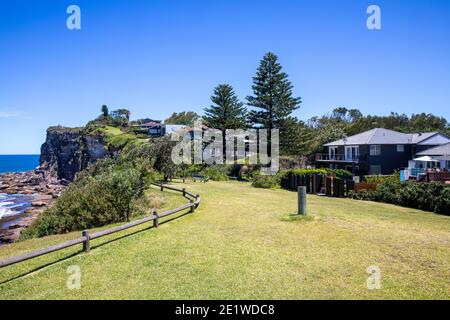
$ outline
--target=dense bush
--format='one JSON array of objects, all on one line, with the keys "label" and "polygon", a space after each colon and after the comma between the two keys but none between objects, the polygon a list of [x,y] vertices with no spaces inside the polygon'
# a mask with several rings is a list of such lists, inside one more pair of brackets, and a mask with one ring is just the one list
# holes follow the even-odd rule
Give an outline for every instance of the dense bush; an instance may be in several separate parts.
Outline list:
[{"label": "dense bush", "polygon": [[358,192],[353,191],[355,190],[350,190],[347,195],[349,198],[358,200],[371,201],[377,201],[378,199],[378,195],[376,191],[367,190],[363,189]]},{"label": "dense bush", "polygon": [[401,183],[399,179],[391,178],[393,179],[387,179],[382,183],[380,183],[377,187],[378,200],[385,203],[398,204],[399,202],[399,196],[398,192],[401,188],[402,187]]},{"label": "dense bush", "polygon": [[439,197],[435,200],[434,207],[434,211],[438,213],[447,214],[445,215],[450,215],[450,186],[447,186],[441,190]]},{"label": "dense bush", "polygon": [[405,206],[430,211],[430,210],[435,211],[436,207],[436,201],[440,198],[444,185],[436,182],[428,183],[407,182],[400,188],[398,192],[399,198],[399,204]]},{"label": "dense bush", "polygon": [[378,175],[366,176],[364,177],[364,181],[368,183],[376,183],[393,182],[397,181],[398,183],[400,180],[400,173],[399,171],[395,171],[392,175]]},{"label": "dense bush", "polygon": [[278,175],[255,175],[253,178],[252,186],[258,188],[274,188],[279,187],[280,183],[280,176]]},{"label": "dense bush", "polygon": [[358,192],[351,191],[348,195],[351,198],[361,200],[368,200],[394,204],[442,214],[450,215],[450,186],[438,182],[426,183],[420,183],[413,181],[409,181],[401,183],[397,177],[393,175],[379,184],[376,191],[371,191],[362,190]]},{"label": "dense bush", "polygon": [[216,181],[228,181],[229,179],[227,173],[228,175],[229,169],[224,165],[217,165],[213,166],[208,166],[204,168],[200,171],[201,174],[207,177],[211,180]]},{"label": "dense bush", "polygon": [[46,211],[28,231],[28,235],[41,237],[42,236],[101,226],[112,223],[127,221],[131,218],[133,205],[139,198],[143,196],[146,183],[145,175],[138,169],[131,166],[126,167],[118,166],[110,166],[96,172],[99,174],[92,174],[93,172],[86,171],[78,175],[76,179],[62,194],[53,207]]},{"label": "dense bush", "polygon": [[291,174],[302,176],[306,175],[323,174],[328,174],[332,175],[333,174],[337,176],[335,177],[342,178],[352,178],[352,172],[351,174],[348,170],[339,169],[318,168],[314,169],[300,169],[288,170],[280,172],[283,176],[284,176],[290,173]]}]

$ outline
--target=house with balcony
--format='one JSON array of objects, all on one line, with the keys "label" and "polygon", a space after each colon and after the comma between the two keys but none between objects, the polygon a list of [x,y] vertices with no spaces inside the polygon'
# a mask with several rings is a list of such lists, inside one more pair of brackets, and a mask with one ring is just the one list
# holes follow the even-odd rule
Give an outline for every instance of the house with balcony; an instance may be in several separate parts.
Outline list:
[{"label": "house with balcony", "polygon": [[396,170],[409,167],[410,162],[419,153],[432,148],[450,143],[450,138],[443,134],[438,132],[417,133],[407,134],[382,128],[377,128],[328,143],[324,145],[323,153],[316,155],[316,167],[326,167],[332,169],[344,169],[349,171],[356,175],[384,175],[391,174]]}]

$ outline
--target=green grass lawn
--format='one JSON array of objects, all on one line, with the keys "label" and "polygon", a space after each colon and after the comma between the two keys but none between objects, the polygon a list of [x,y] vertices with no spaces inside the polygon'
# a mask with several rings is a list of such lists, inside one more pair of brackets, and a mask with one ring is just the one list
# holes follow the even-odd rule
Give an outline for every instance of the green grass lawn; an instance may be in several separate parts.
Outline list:
[{"label": "green grass lawn", "polygon": [[143,141],[145,139],[139,139],[136,135],[122,131],[120,128],[109,126],[104,126],[106,127],[99,128],[95,130],[95,133],[99,133],[104,135],[106,144],[118,148],[124,147],[127,143],[139,143],[139,141]]},{"label": "green grass lawn", "polygon": [[[450,217],[384,204],[311,196],[307,199],[311,218],[301,219],[291,216],[296,210],[296,194],[288,191],[255,189],[247,183],[230,182],[186,183],[188,189],[201,194],[202,202],[196,212],[163,224],[157,230],[141,227],[93,241],[91,253],[77,253],[81,248],[71,248],[26,262],[0,269],[0,298],[7,299],[114,299],[362,299],[448,299],[450,295]],[[27,241],[6,246],[0,248],[0,258],[4,258],[80,236],[80,232]],[[77,264],[81,269],[81,290],[67,290],[67,267]],[[381,290],[370,290],[366,288],[367,268],[374,265],[381,269]],[[186,201],[177,194],[165,193],[172,208]]]}]

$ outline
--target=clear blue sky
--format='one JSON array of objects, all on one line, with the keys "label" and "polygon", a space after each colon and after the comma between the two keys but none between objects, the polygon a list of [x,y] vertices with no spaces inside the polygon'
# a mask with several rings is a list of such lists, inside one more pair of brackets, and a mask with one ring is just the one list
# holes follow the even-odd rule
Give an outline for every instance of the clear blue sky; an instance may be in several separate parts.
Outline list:
[{"label": "clear blue sky", "polygon": [[[302,107],[294,114],[301,119],[323,114],[338,106],[356,107],[366,114],[410,113],[431,112],[450,119],[450,0],[390,1],[332,0],[289,1],[242,0],[116,1],[58,0],[48,1],[0,0],[0,154],[37,153],[45,137],[45,129],[51,125],[80,126],[97,116],[103,103],[111,107],[128,107],[132,112],[132,118],[145,117],[164,119],[175,111],[191,110],[202,112],[203,107],[208,106],[213,87],[220,83],[231,83],[242,100],[251,93],[251,81],[261,57],[270,50],[276,53],[294,85],[295,93],[303,99]],[[378,4],[382,11],[382,31],[371,31],[366,28],[366,10],[369,4]],[[71,31],[66,28],[66,9],[72,3],[81,7],[82,29]]]}]

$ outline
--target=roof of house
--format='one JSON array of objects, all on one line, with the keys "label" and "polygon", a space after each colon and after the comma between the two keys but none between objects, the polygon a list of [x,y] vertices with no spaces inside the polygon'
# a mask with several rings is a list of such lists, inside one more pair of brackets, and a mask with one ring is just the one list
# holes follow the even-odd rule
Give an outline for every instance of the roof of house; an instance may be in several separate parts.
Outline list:
[{"label": "roof of house", "polygon": [[418,133],[408,134],[382,128],[376,128],[371,130],[363,132],[359,134],[325,144],[325,146],[355,145],[389,144],[417,144],[422,142],[436,135],[441,134],[438,132],[434,132]]},{"label": "roof of house", "polygon": [[367,131],[342,139],[326,144],[325,146],[353,145],[359,145],[382,144],[411,144],[413,139],[411,134],[406,134],[382,128],[376,128],[371,130]]},{"label": "roof of house", "polygon": [[437,134],[439,134],[439,132],[428,132],[424,133],[416,133],[412,134],[412,143],[419,143]]},{"label": "roof of house", "polygon": [[161,122],[152,121],[150,122],[144,123],[139,126],[143,127],[147,127],[160,126],[161,124]]},{"label": "roof of house", "polygon": [[446,144],[431,148],[421,152],[418,152],[417,155],[424,156],[435,156],[450,155],[450,143],[448,143]]}]

